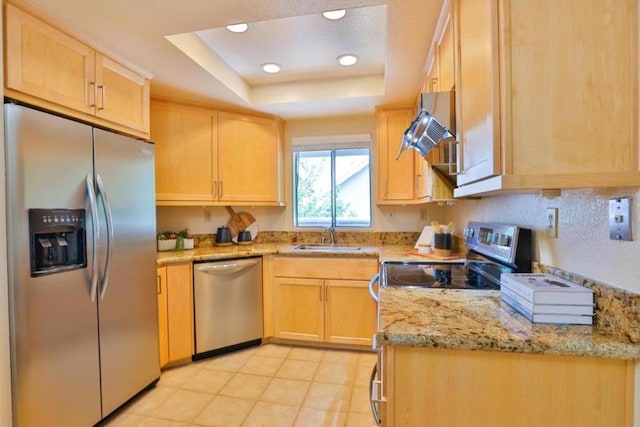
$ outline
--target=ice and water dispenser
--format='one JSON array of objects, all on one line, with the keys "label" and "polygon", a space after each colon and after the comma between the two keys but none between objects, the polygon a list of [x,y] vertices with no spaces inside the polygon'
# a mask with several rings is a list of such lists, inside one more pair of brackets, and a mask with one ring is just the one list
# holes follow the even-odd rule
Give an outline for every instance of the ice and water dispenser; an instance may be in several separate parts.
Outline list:
[{"label": "ice and water dispenser", "polygon": [[29,209],[30,264],[32,277],[76,269],[87,267],[85,220],[85,209]]}]

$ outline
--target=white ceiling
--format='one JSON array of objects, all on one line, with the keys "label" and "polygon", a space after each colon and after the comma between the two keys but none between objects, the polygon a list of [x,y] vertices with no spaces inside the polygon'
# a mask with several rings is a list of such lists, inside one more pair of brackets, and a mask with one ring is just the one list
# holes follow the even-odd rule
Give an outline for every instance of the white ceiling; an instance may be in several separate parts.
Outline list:
[{"label": "white ceiling", "polygon": [[[230,105],[278,115],[286,119],[347,114],[372,113],[376,105],[411,104],[422,87],[425,62],[443,0],[112,0],[28,0],[31,4],[75,30],[153,74],[152,95],[180,98],[212,104]],[[355,53],[361,60],[353,67],[341,67],[335,59],[343,53]],[[327,21],[320,12],[342,8],[348,9],[346,17],[338,21]],[[284,70],[275,76],[261,73],[259,65],[271,61],[279,63]],[[249,22],[250,31],[234,35],[224,29],[225,24]]]}]

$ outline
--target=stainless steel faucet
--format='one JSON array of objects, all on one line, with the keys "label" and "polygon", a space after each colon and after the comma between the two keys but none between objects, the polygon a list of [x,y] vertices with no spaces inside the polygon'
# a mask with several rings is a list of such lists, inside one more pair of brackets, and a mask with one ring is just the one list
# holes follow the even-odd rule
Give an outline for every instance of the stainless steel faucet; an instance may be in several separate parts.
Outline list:
[{"label": "stainless steel faucet", "polygon": [[331,226],[325,228],[325,231],[329,233],[330,237],[330,244],[333,245],[335,244],[335,228],[332,224]]}]

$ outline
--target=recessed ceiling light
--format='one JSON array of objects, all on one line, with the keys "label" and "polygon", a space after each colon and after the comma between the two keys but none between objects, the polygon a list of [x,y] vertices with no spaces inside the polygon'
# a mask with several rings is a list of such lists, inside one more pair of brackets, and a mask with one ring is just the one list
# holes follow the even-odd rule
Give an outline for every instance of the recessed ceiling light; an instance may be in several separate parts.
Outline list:
[{"label": "recessed ceiling light", "polygon": [[236,23],[238,24],[234,24],[226,25],[226,29],[232,32],[237,33],[242,33],[247,31],[249,27],[247,23]]},{"label": "recessed ceiling light", "polygon": [[344,9],[337,9],[339,10],[326,11],[322,13],[325,18],[331,20],[338,20],[342,18],[346,15],[346,10]]},{"label": "recessed ceiling light", "polygon": [[278,64],[274,63],[266,63],[261,65],[261,67],[264,72],[272,74],[277,73],[281,71],[281,67]]},{"label": "recessed ceiling light", "polygon": [[338,57],[337,60],[340,65],[347,66],[351,66],[357,63],[358,60],[357,56],[350,54],[346,54]]}]

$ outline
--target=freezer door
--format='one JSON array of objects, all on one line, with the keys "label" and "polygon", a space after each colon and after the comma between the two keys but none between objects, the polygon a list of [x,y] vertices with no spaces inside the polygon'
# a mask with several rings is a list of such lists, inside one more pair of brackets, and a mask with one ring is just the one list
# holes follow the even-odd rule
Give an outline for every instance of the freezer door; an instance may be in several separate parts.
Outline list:
[{"label": "freezer door", "polygon": [[[100,214],[100,243],[98,248],[101,274],[99,297],[99,320],[103,415],[106,416],[160,376],[159,361],[156,283],[155,205],[153,145],[99,129],[94,129],[96,183],[102,183],[102,189],[98,189],[98,210]],[[107,207],[110,207],[111,224],[108,228],[109,217]]]},{"label": "freezer door", "polygon": [[[55,116],[21,106],[5,104],[6,189],[7,193],[7,237],[10,310],[13,408],[15,426],[86,426],[95,424],[101,419],[97,311],[97,305],[90,300],[90,267],[76,270],[36,277],[30,277],[28,208],[87,208],[87,241],[92,240],[90,214],[86,194],[86,176],[92,174],[92,136],[90,127]],[[93,259],[92,246],[88,244],[88,260]]]}]

